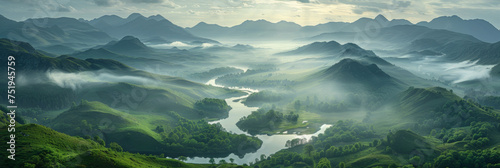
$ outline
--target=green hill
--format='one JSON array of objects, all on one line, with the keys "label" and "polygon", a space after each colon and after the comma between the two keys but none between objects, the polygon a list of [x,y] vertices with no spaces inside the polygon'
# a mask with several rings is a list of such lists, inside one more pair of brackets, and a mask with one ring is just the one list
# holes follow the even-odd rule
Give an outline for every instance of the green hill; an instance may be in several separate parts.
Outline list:
[{"label": "green hill", "polygon": [[[17,131],[16,138],[16,160],[14,161],[7,158],[8,152],[1,152],[0,167],[94,167],[98,168],[115,167],[125,168],[142,167],[176,167],[180,168],[184,167],[188,168],[207,167],[210,165],[203,165],[187,164],[176,160],[123,152],[119,152],[105,147],[94,141],[86,139],[74,137],[61,133],[55,131],[49,128],[40,125],[32,124],[15,127]],[[8,141],[8,133],[5,128],[0,131],[0,137],[2,137],[2,141]]]},{"label": "green hill", "polygon": [[122,40],[116,41],[114,41],[107,44],[103,47],[111,51],[118,52],[126,52],[124,53],[131,52],[146,52],[150,50],[152,50],[151,49],[141,42],[139,39],[132,36],[126,36],[121,39]]},{"label": "green hill", "polygon": [[9,38],[26,41],[36,46],[40,46],[63,45],[75,48],[85,48],[104,43],[113,39],[106,33],[95,28],[89,24],[73,18],[64,17],[58,18],[42,18],[28,19],[24,21],[18,22],[8,19],[0,15],[0,22],[2,26],[0,29],[0,38]]},{"label": "green hill", "polygon": [[[63,56],[55,58],[46,56],[32,47],[29,43],[14,41],[7,39],[0,39],[0,58],[3,62],[7,62],[8,56],[15,56],[16,67],[24,67],[16,71],[16,73],[27,73],[39,71],[55,70],[56,69],[63,72],[73,72],[95,70],[103,69],[116,70],[121,70],[128,71],[132,70],[129,66],[125,65],[113,60],[103,59],[97,59],[83,60],[67,56]],[[7,64],[3,65],[0,65],[1,68],[6,68]]]},{"label": "green hill", "polygon": [[468,126],[475,121],[496,122],[500,121],[498,117],[499,112],[490,108],[484,107],[475,102],[461,98],[452,92],[454,91],[438,87],[426,88],[410,88],[399,94],[393,99],[388,101],[388,107],[383,108],[368,114],[365,120],[371,122],[381,130],[386,131],[396,129],[411,129],[424,135],[428,134],[434,129],[448,129],[456,127],[464,127]]},{"label": "green hill", "polygon": [[429,115],[430,112],[434,110],[438,107],[442,107],[446,103],[454,101],[461,100],[461,98],[456,95],[451,91],[440,87],[424,88],[414,88],[410,87],[410,88],[400,94],[399,95],[398,105],[397,105],[400,109],[404,109],[404,112],[408,115],[413,115],[422,116]]},{"label": "green hill", "polygon": [[[154,74],[132,68],[117,61],[106,59],[96,59],[90,58],[83,60],[67,56],[53,57],[46,56],[39,52],[27,43],[2,39],[0,39],[0,58],[6,63],[9,55],[16,56],[16,67],[23,67],[16,71],[17,78],[22,77],[23,84],[16,94],[20,97],[17,102],[27,108],[40,108],[46,110],[58,110],[68,108],[73,101],[78,102],[83,99],[103,102],[109,106],[116,107],[125,104],[129,109],[132,104],[132,110],[137,110],[137,106],[147,111],[176,111],[185,117],[198,119],[205,117],[197,115],[198,111],[193,109],[194,103],[198,100],[208,97],[223,98],[234,95],[242,95],[242,92],[200,84],[180,78]],[[81,73],[87,73],[86,82],[75,82],[73,78],[81,78]],[[2,74],[2,81],[7,79],[7,74]],[[49,76],[53,72],[61,72],[61,74]],[[7,64],[0,65],[6,69]],[[101,79],[93,80],[94,76]],[[0,92],[6,94],[6,90]],[[0,100],[5,101],[5,97]]]},{"label": "green hill", "polygon": [[[126,151],[135,152],[142,152],[161,151],[162,146],[159,142],[161,139],[159,134],[153,131],[154,126],[150,125],[149,121],[139,122],[140,118],[135,117],[130,114],[115,110],[99,102],[92,102],[82,101],[80,105],[73,107],[69,110],[60,114],[51,122],[50,127],[57,131],[71,135],[85,137],[83,136],[88,136],[92,137],[97,136],[101,136],[105,137],[106,142],[116,142],[122,146]],[[174,121],[169,121],[168,117],[161,117],[164,122],[176,122]],[[125,136],[129,134],[134,136]],[[159,118],[161,116],[155,116]]]},{"label": "green hill", "polygon": [[354,59],[346,58],[326,69],[316,73],[312,75],[305,79],[305,83],[318,83],[326,85],[337,85],[348,91],[357,92],[362,92],[363,90],[367,90],[375,92],[399,92],[406,84],[390,76],[379,68],[376,64],[366,64],[363,62]]},{"label": "green hill", "polygon": [[406,154],[411,154],[409,153],[414,152],[417,150],[431,150],[432,146],[425,138],[411,131],[405,130],[400,130],[395,133],[390,133],[387,137],[389,145],[393,150],[399,153]]},{"label": "green hill", "polygon": [[92,102],[82,101],[79,106],[74,106],[67,111],[62,113],[53,120],[49,125],[53,129],[73,136],[90,137],[100,136],[107,144],[115,142],[122,146],[125,151],[152,154],[164,154],[171,157],[186,156],[226,156],[232,153],[239,155],[245,155],[238,149],[250,147],[238,145],[242,142],[249,145],[255,149],[259,148],[262,142],[259,139],[242,135],[231,134],[221,130],[219,125],[212,125],[203,120],[197,121],[191,121],[184,118],[173,112],[166,112],[162,114],[152,113],[127,113],[113,109],[99,102]]}]

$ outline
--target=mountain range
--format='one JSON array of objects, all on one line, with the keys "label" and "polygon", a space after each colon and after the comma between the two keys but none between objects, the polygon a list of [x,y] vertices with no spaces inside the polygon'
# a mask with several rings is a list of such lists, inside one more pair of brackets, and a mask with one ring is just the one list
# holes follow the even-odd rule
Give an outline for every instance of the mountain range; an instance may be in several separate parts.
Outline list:
[{"label": "mountain range", "polygon": [[374,30],[367,30],[366,32],[354,33],[336,32],[338,33],[325,33],[307,39],[308,41],[331,40],[335,39],[346,40],[358,39],[357,43],[362,43],[371,48],[377,48],[381,50],[395,50],[401,53],[418,52],[425,50],[429,52],[442,53],[446,54],[445,57],[448,61],[474,61],[478,60],[478,64],[484,64],[488,65],[495,64],[500,62],[500,57],[498,53],[500,43],[488,43],[480,40],[471,35],[464,34],[446,30],[428,28],[423,26],[413,25],[397,25],[399,26],[387,27],[378,30],[377,34],[367,38],[356,38],[361,34],[365,34]]},{"label": "mountain range", "polygon": [[32,45],[45,49],[50,52],[58,54],[69,54],[80,49],[87,49],[96,45],[101,45],[115,39],[120,39],[126,36],[134,36],[139,38],[144,41],[152,43],[168,43],[178,41],[189,43],[219,43],[216,41],[195,36],[188,32],[183,28],[176,25],[159,15],[151,16],[147,18],[138,13],[134,13],[126,18],[122,18],[115,15],[106,15],[89,21],[82,19],[77,19],[65,17],[57,18],[38,18],[17,22],[0,15],[0,38],[8,38],[14,40],[29,42]]},{"label": "mountain range", "polygon": [[500,31],[496,28],[490,23],[486,21],[481,19],[465,20],[455,15],[451,16],[443,16],[436,18],[429,22],[420,22],[415,25],[425,26],[434,29],[443,29],[461,33],[471,35],[485,42],[494,43],[500,41]]},{"label": "mountain range", "polygon": [[[0,57],[4,62],[8,62],[7,57],[14,54],[16,61],[16,66],[24,67],[16,71],[16,75],[20,78],[31,80],[24,80],[24,85],[29,85],[33,86],[20,91],[16,94],[21,97],[18,101],[26,106],[38,107],[44,109],[56,109],[68,107],[73,100],[82,99],[99,101],[111,106],[115,100],[114,94],[129,94],[130,90],[137,89],[148,95],[144,100],[145,104],[138,104],[138,106],[145,106],[141,109],[154,111],[167,108],[176,109],[182,109],[184,114],[198,116],[197,110],[193,109],[193,105],[195,101],[204,97],[219,97],[226,94],[239,93],[233,92],[228,89],[219,88],[193,82],[177,77],[153,74],[145,71],[138,70],[115,60],[99,58],[100,59],[88,58],[84,60],[68,56],[51,57],[47,56],[33,48],[29,43],[14,41],[6,39],[0,39]],[[77,77],[79,73],[91,73],[95,76],[103,75],[109,82],[102,82],[90,80],[81,84],[73,84],[78,82],[72,80],[71,76],[76,75]],[[138,79],[144,83],[150,80],[162,83],[158,88],[149,88],[141,85],[133,80],[127,83],[112,80],[114,75]],[[80,88],[75,86],[82,85],[94,85],[91,87],[82,87],[82,92],[74,90]],[[55,72],[60,74],[53,77],[50,74]],[[36,87],[42,87],[47,88],[40,90]],[[3,79],[7,80],[7,74],[5,74]],[[7,64],[0,66],[6,69]],[[71,77],[66,81],[64,77]],[[157,100],[164,100],[161,102]]]},{"label": "mountain range", "polygon": [[332,80],[343,83],[351,84],[355,83],[362,84],[366,84],[369,86],[374,86],[388,82],[395,82],[396,80],[380,69],[376,64],[372,64],[364,65],[360,62],[350,58],[346,58],[328,68],[320,73],[325,79]]},{"label": "mountain range", "polygon": [[214,24],[209,24],[201,22],[194,26],[185,29],[196,35],[216,39],[246,38],[263,40],[280,38],[283,39],[289,39],[302,38],[317,35],[322,33],[345,32],[358,32],[367,31],[371,29],[375,29],[395,26],[400,25],[418,25],[428,27],[434,29],[440,29],[447,30],[470,35],[482,41],[491,43],[500,41],[500,31],[488,22],[482,19],[468,20],[464,20],[457,16],[446,17],[446,16],[436,18],[429,22],[422,22],[414,24],[404,19],[397,19],[389,20],[382,15],[378,15],[374,18],[361,18],[351,23],[345,22],[330,22],[313,26],[301,26],[295,23],[291,22],[282,21],[275,23],[263,20],[252,21],[248,20],[238,25],[230,27],[225,27]]},{"label": "mountain range", "polygon": [[78,21],[77,19],[64,17],[60,18],[46,18],[28,19],[24,21],[18,22],[8,19],[0,15],[0,37],[15,40],[28,42],[35,46],[40,46],[63,45],[74,48],[81,48],[88,47],[112,40],[112,39],[109,35],[86,23]]},{"label": "mountain range", "polygon": [[131,35],[137,37],[142,40],[147,42],[154,43],[168,43],[177,41],[193,43],[218,43],[216,41],[204,38],[201,38],[193,35],[187,31],[185,29],[174,24],[160,15],[156,15],[148,17],[146,17],[138,13],[133,13],[126,18],[122,18],[118,16],[114,15],[107,15],[88,21],[84,21],[115,38],[120,38]]},{"label": "mountain range", "polygon": [[351,43],[347,43],[343,45],[342,45],[335,41],[331,41],[327,42],[316,42],[303,46],[300,47],[294,50],[280,53],[277,53],[277,55],[295,55],[312,54],[335,55],[340,54],[341,57],[353,56],[362,57],[376,57],[375,53],[372,51],[362,49],[362,48],[355,44]]}]

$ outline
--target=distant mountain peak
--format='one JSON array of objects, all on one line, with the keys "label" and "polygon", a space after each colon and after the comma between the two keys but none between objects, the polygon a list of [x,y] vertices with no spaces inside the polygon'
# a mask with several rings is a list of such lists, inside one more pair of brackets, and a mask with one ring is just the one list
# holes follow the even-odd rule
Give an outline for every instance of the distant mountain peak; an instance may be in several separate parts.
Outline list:
[{"label": "distant mountain peak", "polygon": [[130,20],[134,20],[141,17],[142,18],[146,18],[144,16],[138,13],[133,13],[131,14],[125,19]]},{"label": "distant mountain peak", "polygon": [[200,22],[196,25],[195,26],[201,25],[199,26],[204,25],[209,25],[205,22],[202,21]]},{"label": "distant mountain peak", "polygon": [[456,15],[452,15],[450,18],[458,19],[463,20],[462,18]]},{"label": "distant mountain peak", "polygon": [[434,29],[444,29],[460,33],[471,35],[478,39],[486,42],[493,43],[500,41],[500,31],[490,23],[486,20],[480,19],[465,20],[456,15],[450,16],[443,16],[432,19],[430,22],[421,22],[417,24],[423,26],[428,27]]},{"label": "distant mountain peak", "polygon": [[107,44],[104,48],[108,49],[111,51],[116,52],[114,51],[121,53],[121,52],[132,51],[142,51],[149,50],[149,47],[148,47],[137,38],[133,36],[126,36],[117,42],[111,42]]},{"label": "distant mountain peak", "polygon": [[243,24],[256,23],[272,23],[268,21],[263,19],[258,19],[260,20],[247,20],[242,23],[243,26]]},{"label": "distant mountain peak", "polygon": [[[335,80],[348,81],[354,81],[358,82],[365,81],[369,81],[374,82],[378,81],[391,79],[392,77],[387,74],[383,71],[375,64],[365,65],[358,61],[350,58],[346,58],[333,65],[322,73],[330,77],[327,77]],[[362,82],[368,84],[370,83]]]},{"label": "distant mountain peak", "polygon": [[453,16],[442,16],[434,19],[430,22],[434,21],[441,20],[458,21],[464,21],[462,18],[456,15],[451,15]]},{"label": "distant mountain peak", "polygon": [[381,14],[377,15],[374,19],[375,20],[384,22],[388,22],[389,21],[386,17]]},{"label": "distant mountain peak", "polygon": [[159,14],[155,15],[153,15],[148,17],[147,19],[149,19],[159,21],[166,20],[168,19],[166,19],[162,16]]},{"label": "distant mountain peak", "polygon": [[133,36],[127,36],[123,37],[120,41],[131,40],[137,40],[141,41],[139,39]]}]

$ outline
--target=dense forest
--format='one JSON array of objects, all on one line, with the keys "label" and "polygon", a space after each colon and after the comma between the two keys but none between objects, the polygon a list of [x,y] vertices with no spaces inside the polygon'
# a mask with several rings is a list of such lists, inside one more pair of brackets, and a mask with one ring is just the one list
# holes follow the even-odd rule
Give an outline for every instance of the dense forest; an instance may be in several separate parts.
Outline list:
[{"label": "dense forest", "polygon": [[177,127],[175,127],[173,131],[167,134],[168,136],[163,142],[166,146],[167,150],[164,152],[172,156],[193,156],[197,155],[216,156],[223,156],[229,152],[239,155],[245,155],[239,151],[254,151],[260,148],[262,141],[253,137],[248,137],[244,135],[239,135],[228,133],[218,124],[209,124],[205,121],[201,120],[197,122],[181,119]]},{"label": "dense forest", "polygon": [[229,110],[231,110],[231,107],[226,104],[228,103],[224,100],[213,98],[204,98],[204,99],[197,101],[194,104],[194,108],[203,112],[205,114],[204,115],[213,117],[214,116],[218,116],[218,117],[222,116],[221,118],[229,116],[228,115]]},{"label": "dense forest", "polygon": [[266,132],[276,132],[276,130],[279,130],[279,126],[285,122],[289,123],[296,124],[299,117],[299,115],[292,112],[288,114],[284,114],[278,111],[272,109],[266,112],[262,108],[261,110],[256,111],[251,114],[240,119],[236,124],[241,130],[247,131],[251,134],[254,134]]}]

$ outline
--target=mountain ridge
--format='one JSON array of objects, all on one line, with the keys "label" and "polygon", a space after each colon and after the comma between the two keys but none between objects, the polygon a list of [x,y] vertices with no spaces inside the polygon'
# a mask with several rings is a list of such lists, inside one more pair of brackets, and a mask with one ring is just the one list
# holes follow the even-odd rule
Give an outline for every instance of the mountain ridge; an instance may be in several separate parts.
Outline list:
[{"label": "mountain ridge", "polygon": [[430,28],[437,29],[443,29],[457,32],[471,35],[483,41],[490,43],[495,43],[500,41],[500,32],[497,28],[487,21],[481,19],[477,19],[465,20],[456,15],[450,16],[443,16],[435,18],[429,22],[425,22],[425,21],[417,23],[417,25],[425,26]]},{"label": "mountain ridge", "polygon": [[199,42],[218,43],[216,41],[208,39],[195,36],[190,33],[183,28],[171,22],[160,15],[154,15],[146,17],[138,13],[132,13],[126,18],[122,18],[118,16],[114,15],[109,16],[109,15],[96,18],[87,22],[99,29],[111,35],[112,37],[119,38],[131,35],[139,38],[144,41],[152,41],[175,42],[175,41],[190,42],[188,43],[199,41]]}]

